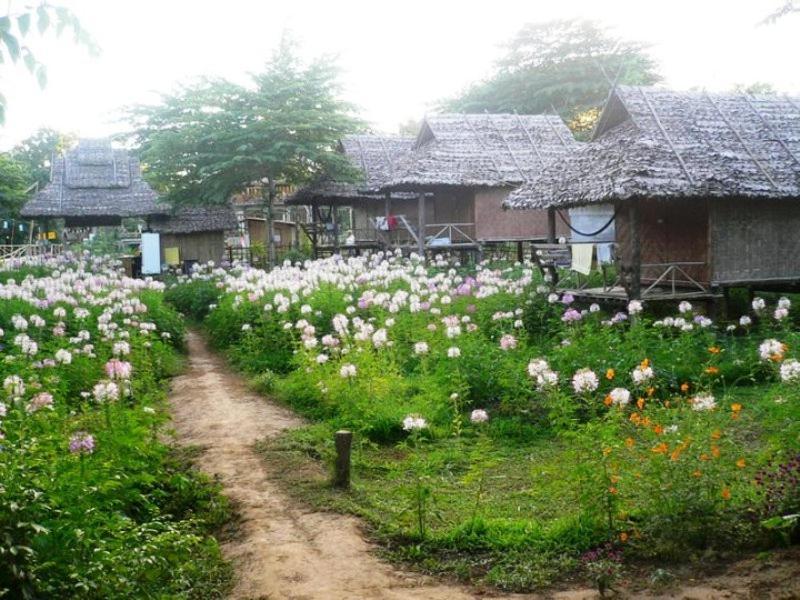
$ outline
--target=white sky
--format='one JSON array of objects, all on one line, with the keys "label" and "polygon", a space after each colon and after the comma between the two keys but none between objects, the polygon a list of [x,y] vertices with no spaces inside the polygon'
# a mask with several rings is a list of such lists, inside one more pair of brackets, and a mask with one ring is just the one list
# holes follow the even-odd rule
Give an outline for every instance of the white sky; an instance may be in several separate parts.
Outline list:
[{"label": "white sky", "polygon": [[[363,116],[378,130],[394,133],[401,122],[421,117],[437,99],[451,95],[486,74],[501,51],[500,45],[527,22],[577,16],[601,19],[623,37],[648,42],[665,78],[665,84],[678,89],[700,86],[712,90],[727,89],[736,83],[769,82],[782,92],[800,93],[797,62],[800,57],[800,15],[791,15],[771,26],[756,26],[782,0],[465,0],[406,0],[402,2],[346,0],[223,0],[57,0],[73,9],[101,47],[101,56],[93,58],[69,40],[32,39],[40,59],[48,65],[50,82],[43,91],[21,67],[0,67],[0,88],[8,99],[7,125],[0,129],[0,149],[6,149],[44,125],[90,137],[114,133],[125,127],[114,120],[119,106],[154,100],[157,94],[200,75],[221,76],[244,82],[246,73],[258,70],[270,55],[284,29],[290,29],[308,57],[326,53],[339,56],[346,98],[361,107]],[[13,11],[31,0],[8,0]]]}]

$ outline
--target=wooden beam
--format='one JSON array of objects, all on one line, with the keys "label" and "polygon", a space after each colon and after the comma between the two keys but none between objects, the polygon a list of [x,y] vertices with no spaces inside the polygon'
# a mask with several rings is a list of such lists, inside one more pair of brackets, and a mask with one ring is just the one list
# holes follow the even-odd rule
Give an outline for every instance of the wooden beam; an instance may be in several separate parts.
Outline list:
[{"label": "wooden beam", "polygon": [[424,191],[419,193],[418,198],[418,252],[423,259],[425,258],[425,245],[426,235],[425,237],[426,221],[425,211],[426,205],[426,199]]},{"label": "wooden beam", "polygon": [[547,241],[551,244],[556,243],[556,220],[555,208],[551,207],[547,207],[548,229],[548,234]]},{"label": "wooden beam", "polygon": [[628,202],[628,217],[630,232],[630,260],[629,271],[630,275],[629,288],[629,295],[630,299],[640,299],[641,293],[641,233],[640,212],[638,202],[634,200]]}]

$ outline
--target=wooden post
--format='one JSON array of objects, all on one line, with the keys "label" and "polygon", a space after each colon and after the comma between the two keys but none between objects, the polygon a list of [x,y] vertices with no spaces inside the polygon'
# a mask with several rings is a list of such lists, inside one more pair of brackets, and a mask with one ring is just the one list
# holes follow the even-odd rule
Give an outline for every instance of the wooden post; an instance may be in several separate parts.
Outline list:
[{"label": "wooden post", "polygon": [[315,203],[312,207],[312,225],[311,229],[312,235],[312,256],[315,261],[318,257],[318,237],[319,207]]},{"label": "wooden post", "polygon": [[520,264],[524,262],[524,258],[523,241],[518,241],[517,244],[517,260]]},{"label": "wooden post", "polygon": [[630,232],[630,270],[629,295],[630,299],[640,299],[641,291],[641,237],[640,214],[638,202],[635,200],[630,200],[628,206],[628,217]]},{"label": "wooden post", "polygon": [[418,197],[418,252],[424,261],[425,258],[425,231],[426,227],[425,208],[425,193],[421,192]]},{"label": "wooden post", "polygon": [[345,430],[338,430],[334,435],[336,454],[333,485],[338,488],[347,489],[350,485],[351,459],[351,449],[353,436],[352,432]]},{"label": "wooden post", "polygon": [[552,244],[556,243],[556,220],[555,209],[552,207],[548,207],[547,211],[548,225],[547,239],[548,243]]},{"label": "wooden post", "polygon": [[333,234],[333,245],[335,254],[340,254],[339,235],[339,231],[337,210],[337,206],[329,205],[329,210],[331,217],[332,228]]}]

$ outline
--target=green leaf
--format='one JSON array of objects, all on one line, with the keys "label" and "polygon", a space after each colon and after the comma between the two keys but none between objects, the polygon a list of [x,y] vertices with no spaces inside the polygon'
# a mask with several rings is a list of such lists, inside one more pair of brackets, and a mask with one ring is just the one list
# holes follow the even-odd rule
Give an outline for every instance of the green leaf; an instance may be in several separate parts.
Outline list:
[{"label": "green leaf", "polygon": [[37,62],[32,52],[27,48],[23,48],[22,53],[23,61],[25,65],[29,72],[34,73],[36,66]]},{"label": "green leaf", "polygon": [[36,70],[36,75],[39,86],[42,88],[46,87],[47,83],[47,73],[45,65],[39,64]]},{"label": "green leaf", "polygon": [[9,17],[7,16],[3,16],[5,17],[0,17],[0,31],[10,31],[11,27],[11,22]]},{"label": "green leaf", "polygon": [[5,44],[11,57],[13,62],[17,62],[20,56],[20,48],[19,43],[16,37],[6,31],[0,31],[0,38]]},{"label": "green leaf", "polygon": [[50,24],[50,16],[47,9],[44,5],[40,5],[37,9],[37,26],[40,34],[42,34],[49,28]]},{"label": "green leaf", "polygon": [[31,22],[31,13],[25,13],[17,18],[18,27],[22,35],[25,36],[29,30]]}]

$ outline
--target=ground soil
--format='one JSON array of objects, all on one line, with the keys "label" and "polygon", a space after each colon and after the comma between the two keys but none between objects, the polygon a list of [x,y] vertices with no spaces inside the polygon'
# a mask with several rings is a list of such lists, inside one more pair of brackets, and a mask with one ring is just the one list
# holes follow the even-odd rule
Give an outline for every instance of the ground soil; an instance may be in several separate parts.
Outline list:
[{"label": "ground soil", "polygon": [[[586,600],[599,597],[592,589],[563,590],[537,595],[494,595],[398,569],[378,558],[355,518],[310,510],[294,503],[270,474],[270,466],[255,449],[255,443],[303,423],[290,411],[251,391],[242,377],[233,372],[223,359],[211,352],[200,335],[191,331],[188,336],[188,369],[174,380],[170,399],[178,443],[201,447],[197,460],[199,468],[220,480],[225,493],[239,510],[238,532],[223,542],[223,552],[234,564],[237,579],[230,598],[276,600],[423,600],[463,600],[488,597],[514,599],[555,598],[562,600]],[[630,586],[621,597],[649,598],[724,599],[800,598],[800,552],[789,552],[764,560],[753,558],[733,564],[719,574],[694,581],[685,576],[679,587],[658,593],[635,591]]]}]

